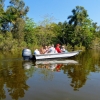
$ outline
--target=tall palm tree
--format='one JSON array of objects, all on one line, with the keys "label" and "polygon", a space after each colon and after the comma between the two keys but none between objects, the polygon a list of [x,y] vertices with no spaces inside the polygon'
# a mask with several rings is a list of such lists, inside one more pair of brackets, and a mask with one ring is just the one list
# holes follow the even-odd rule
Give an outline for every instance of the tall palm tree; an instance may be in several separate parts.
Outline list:
[{"label": "tall palm tree", "polygon": [[77,8],[72,10],[73,15],[68,16],[69,22],[69,24],[73,24],[74,26],[81,25],[82,25],[82,24],[88,16],[87,11],[83,8],[85,7],[77,6],[75,7]]}]

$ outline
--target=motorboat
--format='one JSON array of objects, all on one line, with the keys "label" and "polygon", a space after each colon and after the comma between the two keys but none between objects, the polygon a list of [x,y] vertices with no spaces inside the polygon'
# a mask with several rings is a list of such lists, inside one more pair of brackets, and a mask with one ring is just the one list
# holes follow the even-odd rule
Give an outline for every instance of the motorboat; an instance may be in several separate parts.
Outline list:
[{"label": "motorboat", "polygon": [[50,53],[46,54],[41,54],[35,55],[37,54],[32,54],[30,49],[24,49],[22,52],[22,56],[24,60],[39,60],[52,59],[57,59],[61,58],[59,59],[63,58],[67,58],[75,56],[79,54],[80,50],[68,52],[61,53],[57,53],[49,54]]}]

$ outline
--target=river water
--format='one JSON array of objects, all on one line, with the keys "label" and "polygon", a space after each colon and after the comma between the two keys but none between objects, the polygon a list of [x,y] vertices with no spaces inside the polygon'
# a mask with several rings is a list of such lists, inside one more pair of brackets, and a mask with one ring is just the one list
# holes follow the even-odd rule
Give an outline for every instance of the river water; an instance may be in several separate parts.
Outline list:
[{"label": "river water", "polygon": [[80,54],[72,58],[60,60],[58,61],[45,60],[45,61],[30,62],[26,62],[22,60],[21,54],[17,54],[5,53],[0,52],[0,100],[100,100],[100,51],[98,50],[87,50],[89,51],[84,51],[80,52]]}]

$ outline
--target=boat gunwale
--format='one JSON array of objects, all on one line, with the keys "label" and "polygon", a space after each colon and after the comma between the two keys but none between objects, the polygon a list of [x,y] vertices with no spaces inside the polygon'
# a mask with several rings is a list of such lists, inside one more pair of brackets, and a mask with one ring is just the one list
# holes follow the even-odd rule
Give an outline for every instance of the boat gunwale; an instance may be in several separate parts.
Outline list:
[{"label": "boat gunwale", "polygon": [[44,54],[34,55],[37,56],[41,56],[54,55],[59,55],[72,53],[79,53],[81,51],[77,50],[79,51],[74,51],[68,52],[60,53],[48,54]]}]

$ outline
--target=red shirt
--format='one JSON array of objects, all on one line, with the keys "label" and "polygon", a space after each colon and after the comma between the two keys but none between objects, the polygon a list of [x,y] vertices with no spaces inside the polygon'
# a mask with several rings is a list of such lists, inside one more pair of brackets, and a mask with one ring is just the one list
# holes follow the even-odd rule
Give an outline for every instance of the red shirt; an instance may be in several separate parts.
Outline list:
[{"label": "red shirt", "polygon": [[55,48],[58,53],[61,53],[61,49],[58,47]]}]

